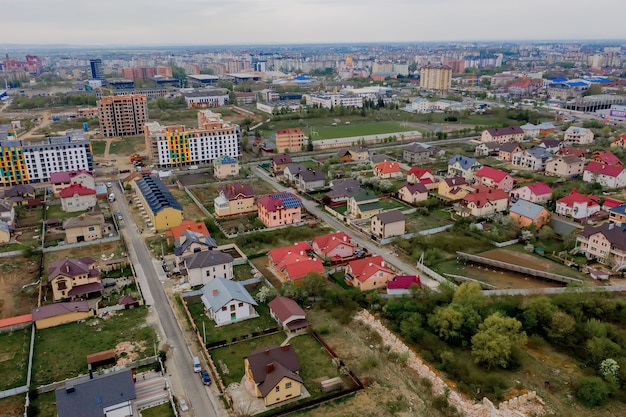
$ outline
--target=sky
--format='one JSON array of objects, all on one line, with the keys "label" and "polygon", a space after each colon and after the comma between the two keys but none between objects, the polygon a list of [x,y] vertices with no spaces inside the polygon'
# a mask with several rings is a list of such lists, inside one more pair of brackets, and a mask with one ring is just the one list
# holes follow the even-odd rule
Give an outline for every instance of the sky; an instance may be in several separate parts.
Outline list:
[{"label": "sky", "polygon": [[311,43],[411,42],[482,40],[565,40],[626,39],[626,2],[619,0],[522,0],[219,0],[1,0],[0,44],[62,44],[104,46],[111,45],[211,45]]}]

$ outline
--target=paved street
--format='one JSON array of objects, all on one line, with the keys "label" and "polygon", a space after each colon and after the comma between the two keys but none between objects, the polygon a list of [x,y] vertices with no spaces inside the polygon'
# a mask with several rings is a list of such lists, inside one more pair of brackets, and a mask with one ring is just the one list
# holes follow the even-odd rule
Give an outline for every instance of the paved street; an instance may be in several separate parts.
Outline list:
[{"label": "paved street", "polygon": [[[122,224],[122,232],[126,239],[131,261],[135,267],[138,281],[147,304],[155,306],[166,340],[160,343],[166,342],[171,346],[166,364],[168,374],[172,373],[172,379],[174,395],[186,397],[190,410],[188,414],[200,417],[212,417],[225,414],[212,392],[204,387],[199,378],[192,370],[192,356],[186,343],[180,327],[176,320],[173,312],[162,285],[159,279],[166,279],[161,268],[156,267],[141,236],[138,232],[137,227],[132,221],[126,224],[126,220],[133,219],[119,183],[114,183],[115,192],[118,197],[116,204],[123,217]],[[183,392],[178,392],[182,388]]]},{"label": "paved street", "polygon": [[[318,207],[316,203],[307,199],[302,198],[305,208],[317,217],[322,219],[332,227],[339,231],[344,231],[353,237],[353,241],[363,247],[367,248],[370,253],[380,254],[386,262],[396,267],[407,274],[416,275],[420,275],[421,283],[433,289],[438,288],[439,283],[419,272],[416,268],[383,249],[370,240],[363,237],[348,226],[338,220]],[[294,190],[281,185],[265,171],[256,165],[252,171],[261,179],[269,183],[278,191],[288,191],[293,192]]]}]

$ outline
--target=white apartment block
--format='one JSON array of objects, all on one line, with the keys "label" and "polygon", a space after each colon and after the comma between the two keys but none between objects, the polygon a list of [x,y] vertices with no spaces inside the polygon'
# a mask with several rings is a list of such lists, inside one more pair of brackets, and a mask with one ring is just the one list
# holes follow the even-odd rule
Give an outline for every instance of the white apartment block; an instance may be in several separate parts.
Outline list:
[{"label": "white apartment block", "polygon": [[337,106],[361,108],[363,105],[363,98],[356,95],[330,94],[307,94],[303,95],[307,105],[316,105],[326,108],[337,107]]}]

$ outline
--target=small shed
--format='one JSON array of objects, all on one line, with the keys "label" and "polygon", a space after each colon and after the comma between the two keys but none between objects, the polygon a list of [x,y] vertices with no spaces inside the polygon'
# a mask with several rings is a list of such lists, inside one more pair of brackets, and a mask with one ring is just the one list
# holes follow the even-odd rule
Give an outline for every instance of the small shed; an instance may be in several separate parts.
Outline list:
[{"label": "small shed", "polygon": [[108,350],[87,355],[87,363],[92,367],[108,364],[112,364],[116,363],[116,354],[115,349]]},{"label": "small shed", "polygon": [[132,309],[139,306],[141,304],[135,298],[129,295],[128,295],[121,297],[118,303],[119,305],[123,305],[125,309]]}]

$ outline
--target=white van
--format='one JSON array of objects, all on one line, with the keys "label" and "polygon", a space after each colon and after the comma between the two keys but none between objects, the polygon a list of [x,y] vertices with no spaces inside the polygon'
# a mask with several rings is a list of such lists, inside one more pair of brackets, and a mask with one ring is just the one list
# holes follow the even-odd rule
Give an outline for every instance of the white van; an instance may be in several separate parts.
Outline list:
[{"label": "white van", "polygon": [[201,365],[200,361],[198,357],[193,357],[193,369],[195,373],[199,373],[201,370]]}]

